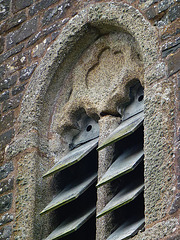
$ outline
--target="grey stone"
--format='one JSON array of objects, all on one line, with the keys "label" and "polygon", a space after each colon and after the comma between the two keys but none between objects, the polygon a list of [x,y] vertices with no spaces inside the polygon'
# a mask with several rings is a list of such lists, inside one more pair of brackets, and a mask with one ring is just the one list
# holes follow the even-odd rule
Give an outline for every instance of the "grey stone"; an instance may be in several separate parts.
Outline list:
[{"label": "grey stone", "polygon": [[170,210],[169,213],[169,214],[173,214],[178,211],[178,210],[180,207],[180,193],[176,194],[176,195]]},{"label": "grey stone", "polygon": [[158,7],[158,11],[159,13],[164,11],[168,9],[169,7],[173,2],[174,1],[167,0],[163,0],[159,2]]},{"label": "grey stone", "polygon": [[34,18],[24,23],[21,27],[21,28],[15,31],[14,32],[7,35],[7,49],[9,49],[20,42],[32,35],[32,34],[36,32],[37,28],[37,17],[34,17]]},{"label": "grey stone", "polygon": [[0,120],[0,132],[3,131],[7,130],[8,129],[14,125],[14,113],[13,111],[7,114],[2,116]]},{"label": "grey stone", "polygon": [[162,56],[163,58],[168,56],[169,54],[174,53],[180,48],[180,39],[179,39],[175,42],[171,42],[169,45],[162,48]]},{"label": "grey stone", "polygon": [[13,196],[11,192],[10,194],[4,195],[0,197],[0,213],[6,212],[7,211],[11,208],[12,204]]},{"label": "grey stone", "polygon": [[70,7],[70,0],[67,0],[63,2],[64,3],[55,7],[56,8],[49,9],[46,11],[43,17],[42,22],[43,25],[46,25],[61,18],[65,13],[66,9]]},{"label": "grey stone", "polygon": [[4,164],[4,165],[0,167],[0,180],[5,179],[9,174],[11,172],[14,170],[13,165],[13,164],[11,161]]},{"label": "grey stone", "polygon": [[12,232],[12,227],[10,226],[6,226],[0,230],[0,239],[3,240],[10,240],[10,239]]},{"label": "grey stone", "polygon": [[6,31],[10,30],[10,29],[15,27],[19,25],[25,21],[27,19],[26,14],[25,12],[21,12],[20,14],[17,14],[11,18],[6,21],[3,27],[4,31]]},{"label": "grey stone", "polygon": [[[165,239],[168,240],[179,240],[179,233],[177,233],[176,236],[171,236]],[[174,235],[174,234],[173,233],[173,235]]]},{"label": "grey stone", "polygon": [[20,95],[17,95],[8,100],[3,103],[3,112],[5,112],[11,109],[14,109],[18,107],[22,98],[23,94],[18,94]]},{"label": "grey stone", "polygon": [[10,4],[10,0],[1,0],[0,3],[0,21],[1,21],[6,18],[7,18],[8,14],[9,16]]},{"label": "grey stone", "polygon": [[47,28],[46,28],[39,32],[29,40],[26,47],[28,47],[34,44],[39,40],[42,38],[43,38],[57,30],[61,27],[62,27],[62,25],[66,24],[69,19],[67,17],[66,19],[54,24]]},{"label": "grey stone", "polygon": [[59,31],[52,33],[52,40],[55,40],[58,35],[59,35]]},{"label": "grey stone", "polygon": [[18,94],[24,91],[25,89],[25,87],[27,83],[20,85],[13,88],[12,90],[12,94],[13,96]]},{"label": "grey stone", "polygon": [[172,22],[180,17],[180,5],[176,5],[172,7],[169,9],[168,15],[171,22]]},{"label": "grey stone", "polygon": [[157,15],[157,10],[156,6],[153,6],[151,7],[146,11],[146,15],[148,19],[152,19],[156,17]]},{"label": "grey stone", "polygon": [[13,221],[14,218],[12,214],[9,214],[7,213],[3,215],[0,219],[0,226],[1,226],[12,221]]},{"label": "grey stone", "polygon": [[16,55],[8,61],[6,67],[9,74],[11,74],[21,69],[26,66],[27,62],[29,57],[28,52],[24,52],[26,53],[21,53],[17,55]]},{"label": "grey stone", "polygon": [[4,148],[8,143],[10,143],[14,135],[14,129],[10,129],[10,130],[0,135],[0,150]]},{"label": "grey stone", "polygon": [[0,24],[0,34],[3,34],[4,33],[5,25],[5,21],[1,23]]},{"label": "grey stone", "polygon": [[9,91],[7,91],[1,94],[0,95],[0,102],[2,102],[8,99],[9,99]]},{"label": "grey stone", "polygon": [[33,3],[33,0],[12,0],[12,6],[13,12],[16,12],[25,8],[29,6]]},{"label": "grey stone", "polygon": [[168,65],[168,76],[170,76],[177,72],[178,72],[178,71],[180,68],[180,51],[178,51],[173,54],[171,54],[167,61]]},{"label": "grey stone", "polygon": [[26,80],[30,78],[35,69],[37,65],[37,63],[34,64],[21,70],[20,73],[20,79],[19,79],[21,82]]},{"label": "grey stone", "polygon": [[21,44],[16,47],[6,52],[0,56],[0,64],[7,60],[8,58],[20,52],[20,50],[21,52],[24,46],[24,44]]},{"label": "grey stone", "polygon": [[0,81],[0,92],[1,92],[6,89],[8,89],[14,85],[16,83],[17,79],[17,75],[15,75],[11,76],[11,77]]},{"label": "grey stone", "polygon": [[156,21],[155,22],[155,26],[158,26],[156,27],[161,28],[169,24],[170,23],[167,13],[165,14],[164,15],[160,20]]},{"label": "grey stone", "polygon": [[59,1],[57,0],[43,0],[41,1],[30,8],[29,15],[32,16],[38,12],[39,11],[43,9],[45,9],[49,7],[51,5]]},{"label": "grey stone", "polygon": [[2,182],[0,182],[0,194],[1,194],[8,191],[13,189],[14,179],[12,178],[7,180],[6,180]]},{"label": "grey stone", "polygon": [[42,43],[36,45],[32,50],[32,56],[33,58],[40,57],[38,58],[42,57],[42,56],[46,50],[51,41],[51,38],[49,37],[45,39],[44,38],[43,42],[40,42]]},{"label": "grey stone", "polygon": [[29,148],[37,148],[38,146],[38,141],[37,143],[38,138],[37,133],[36,133],[32,131],[31,133],[26,134],[26,136],[22,138],[17,140],[15,144],[15,142],[11,142],[13,143],[9,145],[6,149],[6,155],[8,159],[10,159],[15,156]]},{"label": "grey stone", "polygon": [[4,50],[4,38],[2,37],[0,37],[0,55]]},{"label": "grey stone", "polygon": [[5,73],[5,66],[1,65],[3,66],[0,66],[0,80],[1,80]]}]

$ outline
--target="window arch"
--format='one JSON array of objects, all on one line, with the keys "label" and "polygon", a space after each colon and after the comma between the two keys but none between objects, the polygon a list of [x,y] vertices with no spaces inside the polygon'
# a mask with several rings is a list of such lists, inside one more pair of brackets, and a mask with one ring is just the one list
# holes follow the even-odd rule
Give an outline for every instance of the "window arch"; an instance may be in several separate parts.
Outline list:
[{"label": "window arch", "polygon": [[[62,91],[66,93],[71,89],[69,97],[63,106],[58,106],[59,103],[64,102],[62,93],[57,101],[55,108],[57,112],[52,122],[57,127],[53,127],[69,148],[67,155],[61,157],[59,153],[55,155],[56,163],[45,175],[46,176],[62,171],[61,182],[66,181],[62,178],[70,179],[66,185],[62,188],[58,194],[46,207],[41,213],[47,212],[65,205],[70,205],[58,211],[58,215],[68,215],[67,220],[60,221],[60,225],[47,237],[47,240],[60,238],[72,233],[77,229],[81,232],[81,226],[86,223],[93,214],[95,218],[96,201],[97,203],[97,218],[100,218],[91,227],[94,231],[90,231],[94,236],[89,235],[90,239],[95,239],[101,233],[104,239],[111,238],[111,234],[117,227],[119,221],[120,223],[123,217],[119,218],[119,214],[114,214],[114,210],[136,198],[143,190],[143,166],[131,174],[125,174],[135,168],[139,164],[143,157],[143,127],[139,130],[135,131],[142,124],[143,118],[143,89],[140,85],[138,78],[143,79],[143,65],[139,56],[137,43],[130,34],[116,31],[117,32],[110,32],[98,37],[83,53],[66,78],[67,83]],[[120,122],[120,133],[117,127],[117,129],[121,137],[114,138],[109,143],[99,147],[99,150],[123,138],[120,142],[117,148],[117,143],[110,157],[101,158],[101,152],[98,158],[96,150],[98,142],[98,137],[102,135],[99,131],[99,126],[98,121],[106,116],[112,116],[116,122]],[[104,165],[110,166],[113,161],[112,167],[118,163],[118,168],[122,173],[107,179],[109,180],[104,182],[102,174],[106,174],[100,165],[101,160]],[[144,222],[143,217],[144,207],[143,200],[141,200],[141,206],[137,208],[143,214],[139,220],[138,226],[128,227],[128,233],[131,228],[130,235],[134,235]],[[113,179],[121,175],[127,175],[119,180],[125,181],[124,185],[116,183],[112,188],[114,183]],[[127,170],[125,172],[120,164],[119,159],[126,162],[130,157],[131,161],[126,166]],[[97,194],[95,186],[93,192],[91,186],[98,177],[99,180],[97,184],[98,189]],[[114,196],[119,192],[120,197],[118,203],[114,206]],[[108,220],[103,225],[101,219],[107,218],[102,215],[108,215]],[[136,182],[136,178],[141,171],[141,175],[140,180]],[[87,236],[76,233],[79,239]],[[125,180],[128,175],[135,180]],[[125,234],[123,228],[122,232],[127,238],[129,233]],[[125,96],[119,95],[123,91],[125,92]],[[126,218],[120,225],[126,224]],[[92,198],[88,195],[91,190]],[[109,199],[108,194],[111,195],[111,202]],[[71,209],[78,209],[77,213]],[[93,172],[90,172],[94,163]],[[68,176],[73,172],[73,177]],[[84,200],[87,193],[88,199]],[[137,138],[138,144],[136,144],[135,138]],[[106,203],[105,209],[102,207]],[[113,181],[112,185],[108,183]],[[104,197],[101,197],[103,191]],[[88,206],[88,202],[90,205],[90,210]],[[74,239],[74,235],[70,236]]]},{"label": "window arch", "polygon": [[[83,10],[72,19],[65,27],[55,42],[48,50],[46,55],[34,73],[23,100],[19,120],[19,125],[16,134],[15,140],[6,150],[7,157],[12,157],[24,149],[28,149],[31,146],[35,148],[35,154],[28,156],[29,162],[28,171],[24,166],[24,172],[21,167],[17,171],[21,171],[25,180],[29,181],[29,176],[33,173],[31,189],[31,193],[34,192],[33,197],[25,207],[22,203],[20,194],[16,212],[24,211],[29,213],[29,218],[25,220],[25,217],[20,215],[15,228],[19,229],[16,234],[37,239],[44,234],[45,219],[39,217],[39,213],[45,203],[45,199],[43,197],[50,182],[44,184],[41,178],[44,172],[48,170],[53,158],[59,150],[59,134],[62,128],[56,128],[57,124],[49,126],[53,118],[58,120],[61,116],[59,112],[55,110],[56,116],[53,114],[52,107],[61,94],[64,94],[60,90],[62,86],[67,83],[64,79],[77,61],[85,49],[86,49],[98,38],[100,34],[104,35],[110,32],[110,30],[129,33],[135,40],[138,43],[141,60],[143,62],[144,76],[141,83],[145,88],[145,95],[150,92],[150,85],[164,74],[163,63],[159,62],[159,57],[157,39],[155,30],[137,10],[125,4],[113,3],[94,4],[89,8]],[[147,150],[147,145],[153,141],[154,132],[148,140],[147,133],[151,127],[145,118],[145,142],[146,158],[153,158],[152,154]],[[153,220],[153,210],[159,212],[157,208],[151,209],[150,200],[146,199],[146,212],[150,213],[145,221],[150,224]],[[107,111],[99,112],[98,115],[92,115],[93,110],[89,109],[86,114],[97,122],[98,118],[100,114],[105,117],[109,114],[116,115],[115,111],[111,113]],[[126,98],[126,88],[122,88],[121,96],[118,102],[128,102]],[[145,116],[152,110],[150,98],[147,100],[146,107]],[[66,119],[67,127],[72,124],[71,119],[78,109],[72,109],[72,116]],[[66,98],[62,105],[67,102],[72,90],[71,85],[68,85],[68,90],[66,93]],[[60,142],[63,147],[59,154],[67,151],[66,144]],[[150,167],[145,160],[146,172]],[[152,192],[152,197],[155,197],[154,207],[158,201]],[[146,188],[145,195],[149,195],[150,191]],[[146,183],[149,186],[151,180],[147,178]],[[31,231],[27,231],[27,226],[30,226]],[[32,209],[36,210],[32,216]],[[24,135],[27,141],[24,144]],[[134,27],[138,25],[138,30]],[[39,154],[39,150],[44,152]]]}]

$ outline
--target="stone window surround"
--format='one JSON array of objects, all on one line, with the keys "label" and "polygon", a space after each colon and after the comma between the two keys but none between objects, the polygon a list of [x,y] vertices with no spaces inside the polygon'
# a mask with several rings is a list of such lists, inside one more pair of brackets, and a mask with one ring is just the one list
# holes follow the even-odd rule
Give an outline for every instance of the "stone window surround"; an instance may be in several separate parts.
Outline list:
[{"label": "stone window surround", "polygon": [[[130,33],[135,38],[139,45],[144,66],[144,80],[142,84],[145,90],[145,121],[144,125],[145,135],[145,213],[147,230],[143,233],[145,237],[150,231],[152,236],[158,237],[159,232],[163,227],[163,222],[158,222],[153,227],[153,223],[164,217],[163,213],[153,218],[148,200],[149,194],[155,195],[149,187],[150,178],[146,174],[151,172],[149,161],[152,160],[156,153],[149,153],[148,148],[153,142],[153,137],[149,138],[150,134],[155,137],[159,132],[150,132],[150,125],[148,118],[150,112],[153,116],[153,110],[151,107],[151,102],[148,96],[151,87],[154,83],[163,78],[166,74],[164,63],[160,61],[157,38],[157,33],[147,20],[143,17],[139,11],[125,4],[119,3],[99,3],[83,10],[70,20],[66,25],[55,42],[51,45],[46,54],[32,76],[31,81],[26,92],[21,105],[20,115],[18,121],[16,135],[13,142],[6,148],[6,157],[16,159],[20,155],[18,160],[17,177],[21,176],[21,178],[25,184],[17,187],[16,212],[17,216],[15,230],[15,239],[34,239],[34,234],[41,228],[39,225],[41,221],[38,214],[37,202],[39,198],[36,192],[41,180],[37,178],[37,163],[43,158],[39,152],[40,151],[48,154],[48,148],[46,143],[42,143],[41,138],[38,132],[39,119],[42,109],[42,102],[46,101],[45,97],[52,80],[54,74],[59,65],[63,65],[63,61],[67,58],[69,52],[78,41],[80,37],[88,35],[88,26],[94,27],[101,31],[101,25],[106,24]],[[166,232],[171,233],[178,223],[174,218],[167,221],[171,227],[162,233],[165,237]],[[159,210],[157,207],[159,201],[155,198],[154,207],[154,212]],[[158,188],[159,181],[163,181],[163,178],[155,182],[152,188]],[[158,117],[155,112],[154,118],[160,130],[161,126],[158,125]],[[49,168],[48,162],[44,164],[43,172]],[[26,200],[23,200],[24,193],[29,196]],[[135,239],[142,239],[142,236],[136,236]],[[156,148],[162,148],[162,144]],[[28,181],[28,190],[26,185]],[[23,210],[24,214],[20,214]],[[165,225],[167,220],[164,220]]]}]

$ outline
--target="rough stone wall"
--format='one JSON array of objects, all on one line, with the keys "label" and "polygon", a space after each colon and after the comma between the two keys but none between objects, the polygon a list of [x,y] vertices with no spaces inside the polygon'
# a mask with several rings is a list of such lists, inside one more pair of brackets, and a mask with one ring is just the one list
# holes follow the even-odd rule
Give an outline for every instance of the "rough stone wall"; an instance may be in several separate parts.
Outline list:
[{"label": "rough stone wall", "polygon": [[[146,230],[139,239],[153,239],[174,240],[178,239],[177,218],[178,218],[180,201],[180,180],[178,176],[180,166],[178,149],[179,145],[179,124],[178,120],[180,107],[179,104],[180,97],[178,91],[180,87],[179,69],[180,67],[179,32],[179,24],[180,6],[177,0],[164,0],[160,1],[152,0],[102,1],[97,0],[92,1],[84,0],[79,1],[67,0],[1,0],[0,5],[0,111],[0,179],[0,239],[14,239],[15,229],[17,232],[16,221],[19,216],[14,212],[19,200],[17,195],[22,194],[24,198],[32,197],[25,193],[31,185],[31,182],[25,182],[17,172],[17,167],[21,170],[23,156],[26,152],[26,159],[25,163],[28,165],[28,159],[35,158],[39,158],[35,152],[37,132],[31,133],[31,138],[34,139],[34,143],[26,144],[26,149],[20,149],[14,158],[6,158],[5,151],[7,146],[14,140],[14,136],[17,134],[18,124],[17,120],[23,95],[29,84],[33,73],[48,49],[62,30],[70,20],[73,17],[85,7],[93,3],[108,2],[123,2],[128,4],[139,10],[145,18],[149,21],[151,25],[156,27],[158,34],[159,52],[165,64],[167,76],[154,70],[156,82],[151,78],[149,82],[152,86],[151,92],[149,89],[149,100],[147,97],[147,109],[152,104],[156,105],[157,117],[159,110],[165,114],[156,119],[155,123],[159,120],[165,124],[164,131],[159,133],[158,137],[163,139],[160,149],[163,144],[166,152],[166,160],[171,157],[174,161],[169,163],[158,162],[162,173],[164,169],[169,170],[173,177],[170,187],[167,179],[165,185],[173,189],[171,196],[167,196],[167,206],[162,206],[161,201],[159,206],[162,210],[162,216],[153,216],[150,214],[149,220],[150,224],[147,223]],[[170,99],[172,105],[170,109],[158,98],[160,95]],[[46,158],[46,149],[38,149],[38,155]],[[160,200],[164,190],[160,188],[159,195],[154,194],[154,197]],[[162,149],[157,153],[159,158],[165,157],[162,153]],[[166,134],[168,131],[167,127],[172,131],[171,136]],[[153,181],[153,176],[155,177],[159,174],[155,172],[149,182]],[[33,172],[31,181],[33,182],[36,174]],[[174,93],[172,97],[168,95],[168,91]],[[164,227],[163,220],[168,227]],[[151,220],[153,219],[154,223],[154,229]],[[152,125],[149,127],[156,128],[156,126]],[[28,234],[33,237],[33,232]],[[158,148],[158,140],[155,139]],[[152,204],[151,207],[159,207]],[[32,219],[32,215],[26,217]],[[158,238],[156,232],[160,233]],[[168,80],[165,83],[165,76]],[[31,168],[27,173],[31,173]],[[154,94],[155,98],[151,98]],[[149,146],[151,150],[153,146]]]}]

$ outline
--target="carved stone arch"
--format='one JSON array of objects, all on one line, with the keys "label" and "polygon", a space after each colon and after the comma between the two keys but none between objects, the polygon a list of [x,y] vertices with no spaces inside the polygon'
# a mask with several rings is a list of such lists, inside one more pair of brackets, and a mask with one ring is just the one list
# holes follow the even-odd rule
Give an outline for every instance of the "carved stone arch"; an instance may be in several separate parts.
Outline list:
[{"label": "carved stone arch", "polygon": [[19,120],[19,131],[27,129],[27,125],[36,125],[38,117],[40,114],[42,104],[48,88],[53,84],[53,77],[58,68],[62,68],[61,73],[62,79],[59,79],[57,88],[58,90],[63,82],[61,82],[65,75],[66,70],[71,68],[76,61],[83,50],[101,35],[113,31],[120,31],[129,33],[135,40],[139,49],[138,50],[144,66],[145,73],[143,82],[148,84],[148,80],[152,77],[147,74],[153,67],[157,66],[157,62],[159,58],[159,54],[157,38],[157,33],[154,28],[141,14],[138,10],[126,4],[119,3],[102,3],[98,4],[95,4],[83,10],[69,21],[57,38],[55,42],[47,50],[47,52],[32,77],[25,96],[23,100]]},{"label": "carved stone arch", "polygon": [[[39,217],[39,212],[45,204],[42,194],[49,195],[46,191],[47,185],[42,180],[42,173],[47,170],[48,166],[52,162],[48,159],[59,150],[58,141],[59,143],[59,136],[53,128],[51,123],[54,116],[54,102],[58,100],[59,96],[64,94],[61,104],[62,106],[67,102],[72,90],[73,85],[68,79],[68,75],[84,51],[92,45],[99,38],[112,32],[118,32],[130,37],[130,41],[134,41],[139,60],[141,63],[141,72],[140,81],[145,87],[160,77],[157,73],[159,68],[164,75],[162,68],[163,64],[159,62],[159,54],[157,38],[157,33],[154,28],[142,15],[138,10],[126,4],[120,3],[100,3],[90,5],[89,7],[82,10],[68,22],[53,44],[48,48],[46,54],[32,76],[30,83],[22,101],[19,119],[18,120],[16,136],[13,143],[6,149],[6,153],[7,157],[15,156],[21,152],[26,150],[27,154],[22,158],[21,163],[18,168],[17,178],[20,174],[23,179],[29,183],[29,187],[25,194],[31,196],[26,199],[26,204],[24,204],[22,191],[23,187],[19,187],[19,193],[16,210],[17,214],[21,211],[26,212],[28,217],[21,216],[17,219],[17,223],[14,229],[18,229],[16,233],[18,239],[41,239],[43,235],[45,223],[45,219]],[[124,87],[120,95],[122,100],[125,96]],[[28,148],[33,148],[34,152],[29,155]],[[63,86],[66,86],[67,93],[61,91]],[[23,164],[24,159],[28,159],[28,166]],[[57,120],[59,112],[55,111]],[[67,150],[61,148],[62,152]],[[97,115],[101,113],[97,111]],[[48,154],[50,150],[52,154]],[[156,73],[153,72],[156,68]]]}]

